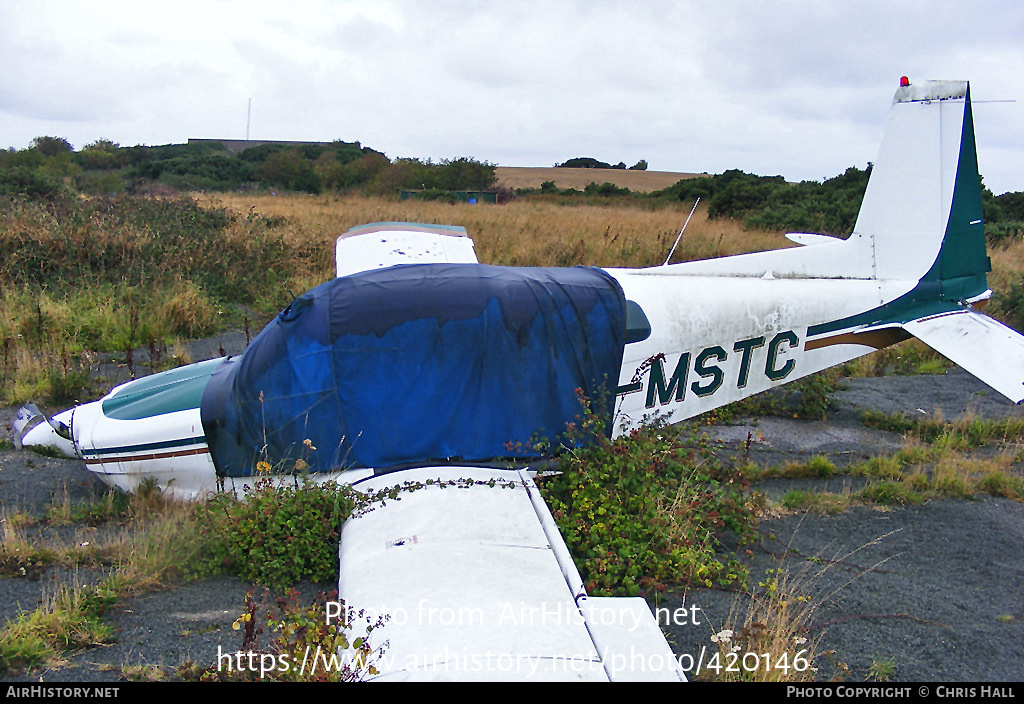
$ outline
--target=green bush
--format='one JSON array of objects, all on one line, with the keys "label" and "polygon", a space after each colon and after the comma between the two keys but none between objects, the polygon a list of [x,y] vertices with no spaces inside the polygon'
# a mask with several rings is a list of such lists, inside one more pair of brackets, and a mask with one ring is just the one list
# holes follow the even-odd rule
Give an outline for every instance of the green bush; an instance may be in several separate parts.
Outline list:
[{"label": "green bush", "polygon": [[994,293],[992,298],[993,308],[993,314],[1009,326],[1019,331],[1024,329],[1024,276],[1004,289]]},{"label": "green bush", "polygon": [[158,180],[180,190],[232,190],[257,179],[250,164],[221,153],[197,153],[144,162],[129,171],[129,178]]},{"label": "green bush", "polygon": [[745,571],[733,560],[718,555],[719,539],[728,531],[744,539],[755,536],[757,511],[763,498],[750,492],[741,467],[718,459],[704,436],[695,428],[668,427],[658,422],[613,440],[608,440],[598,417],[586,407],[580,425],[570,428],[569,444],[581,444],[586,437],[590,442],[559,457],[559,474],[539,479],[539,485],[591,595],[633,595],[687,585],[731,584],[745,579]]},{"label": "green bush", "polygon": [[401,190],[433,190],[446,191],[469,190],[487,190],[493,187],[496,180],[494,165],[465,158],[446,160],[436,164],[415,159],[397,159],[389,165],[377,171],[368,187],[371,193],[385,195],[393,194]]},{"label": "green bush", "polygon": [[64,138],[49,136],[43,136],[33,139],[30,148],[39,152],[44,156],[49,157],[53,157],[72,152],[74,147]]},{"label": "green bush", "polygon": [[338,542],[341,525],[355,507],[358,495],[350,486],[332,483],[318,484],[296,476],[293,484],[278,487],[268,479],[258,482],[242,502],[227,494],[218,495],[209,504],[197,507],[205,541],[209,544],[195,569],[201,574],[225,569],[252,583],[265,585],[276,590],[282,590],[303,581],[321,582],[336,579],[338,571]]},{"label": "green bush", "polygon": [[599,184],[592,182],[585,187],[584,194],[590,196],[626,196],[631,195],[630,189],[617,186],[609,182]]},{"label": "green bush", "polygon": [[53,202],[71,197],[70,191],[59,181],[41,170],[24,167],[15,167],[8,169],[0,170],[0,195],[21,195],[33,200]]},{"label": "green bush", "polygon": [[867,169],[850,168],[840,175],[822,182],[807,181],[796,184],[788,183],[780,176],[762,177],[736,170],[729,170],[719,175],[685,179],[669,188],[651,195],[658,198],[666,198],[692,202],[699,197],[707,204],[709,217],[726,217],[742,219],[748,227],[767,229],[822,233],[844,236],[852,232],[871,170],[870,164]]},{"label": "green bush", "polygon": [[576,157],[559,164],[555,164],[555,168],[582,168],[605,169],[610,169],[613,167],[608,163],[589,157]]},{"label": "green bush", "polygon": [[796,418],[810,420],[824,420],[835,405],[835,393],[840,387],[841,381],[839,369],[831,369],[804,377],[792,383],[756,394],[710,412],[705,417],[722,420],[745,416],[760,416],[765,415]]}]

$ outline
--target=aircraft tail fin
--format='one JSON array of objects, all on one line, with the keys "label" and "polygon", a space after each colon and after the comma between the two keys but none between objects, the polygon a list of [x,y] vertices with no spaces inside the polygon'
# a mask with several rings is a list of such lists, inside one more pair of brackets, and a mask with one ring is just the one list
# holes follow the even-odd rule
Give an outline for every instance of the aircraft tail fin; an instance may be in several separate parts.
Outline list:
[{"label": "aircraft tail fin", "polygon": [[873,328],[896,324],[1017,403],[1024,402],[1024,336],[973,309],[971,305],[988,299],[987,274],[992,269],[986,250],[981,193],[969,86],[967,82],[935,81],[912,86],[905,78],[895,96],[889,124],[877,162],[873,168],[852,238],[871,238],[876,279],[917,281],[909,291],[875,309]]},{"label": "aircraft tail fin", "polygon": [[986,252],[969,85],[966,81],[931,81],[913,85],[905,80],[894,96],[882,145],[875,161],[852,235],[846,240],[810,234],[793,234],[789,238],[803,246],[675,265],[675,273],[686,275],[762,276],[769,272],[774,278],[832,278],[908,282],[908,287],[919,281],[941,293],[942,300],[964,300],[982,295],[987,290],[985,274],[991,269]]},{"label": "aircraft tail fin", "polygon": [[981,295],[987,290],[985,275],[990,269],[985,245],[980,182],[976,152],[969,84],[963,81],[930,81],[912,85],[905,79],[895,95],[883,143],[874,164],[851,240],[869,238],[873,254],[872,278],[886,280],[916,280],[938,284],[940,299],[961,301]]},{"label": "aircraft tail fin", "polygon": [[971,372],[974,376],[1017,403],[1024,402],[1024,336],[970,307],[990,296],[985,275],[992,269],[985,247],[985,229],[982,214],[981,189],[969,83],[958,81],[932,81],[913,86],[905,78],[893,101],[893,109],[877,165],[872,170],[853,236],[871,236],[874,253],[874,277],[881,279],[909,279],[918,281],[910,291],[883,306],[886,314],[881,323],[898,323],[904,330]]},{"label": "aircraft tail fin", "polygon": [[870,177],[852,235],[846,241],[807,234],[791,234],[790,239],[805,246],[676,265],[679,274],[746,276],[769,278],[853,279],[877,282],[877,302],[855,314],[809,325],[807,350],[850,342],[877,348],[914,335],[1018,403],[1024,399],[1024,337],[972,308],[992,295],[986,282],[991,265],[986,249],[981,190],[969,84],[965,81],[931,81],[914,84],[904,78],[894,97],[884,138]]}]

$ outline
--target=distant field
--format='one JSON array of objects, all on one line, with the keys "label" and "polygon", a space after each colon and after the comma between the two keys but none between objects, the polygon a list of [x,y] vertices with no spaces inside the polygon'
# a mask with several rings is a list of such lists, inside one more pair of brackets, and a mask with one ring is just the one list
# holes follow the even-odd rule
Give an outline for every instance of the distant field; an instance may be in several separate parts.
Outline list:
[{"label": "distant field", "polygon": [[495,171],[499,185],[514,189],[525,188],[539,188],[545,181],[553,181],[556,187],[561,189],[574,188],[581,190],[591,183],[611,183],[621,188],[625,187],[638,192],[648,192],[660,190],[676,184],[679,180],[707,175],[705,174],[609,169],[534,167],[497,167]]}]

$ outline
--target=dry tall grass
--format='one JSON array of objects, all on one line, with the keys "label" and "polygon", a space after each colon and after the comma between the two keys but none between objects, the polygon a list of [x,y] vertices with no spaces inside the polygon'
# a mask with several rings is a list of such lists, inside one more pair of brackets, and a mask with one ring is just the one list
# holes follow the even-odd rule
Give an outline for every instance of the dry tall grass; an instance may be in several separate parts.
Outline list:
[{"label": "dry tall grass", "polygon": [[627,188],[635,192],[648,192],[661,190],[672,186],[682,179],[699,177],[707,174],[611,169],[535,167],[496,167],[495,172],[499,186],[513,189],[530,188],[540,188],[544,182],[553,182],[558,189],[574,188],[580,190],[592,183],[611,183],[621,188]]},{"label": "dry tall grass", "polygon": [[[226,207],[243,214],[253,212],[268,216],[283,216],[289,221],[282,229],[295,244],[316,245],[332,253],[334,239],[351,227],[373,222],[401,221],[464,226],[474,242],[481,263],[516,266],[553,266],[586,265],[608,267],[642,267],[662,264],[689,213],[689,205],[681,203],[655,208],[632,202],[571,206],[537,200],[520,200],[498,206],[415,201],[398,201],[382,198],[290,195],[286,196],[235,193],[200,197],[211,206]],[[677,262],[783,247],[791,244],[781,233],[745,230],[739,223],[725,219],[709,220],[704,207],[696,211],[672,259]]]},{"label": "dry tall grass", "polygon": [[1005,240],[1001,243],[989,246],[989,254],[992,265],[992,271],[989,277],[989,286],[995,291],[1006,290],[1010,284],[1019,282],[1024,271],[1024,238],[1015,238]]},{"label": "dry tall grass", "polygon": [[[206,205],[226,207],[244,215],[252,213],[287,218],[282,228],[293,245],[311,253],[307,277],[314,284],[332,276],[334,239],[351,227],[373,222],[401,221],[464,226],[474,241],[481,263],[517,266],[562,266],[579,264],[606,267],[638,267],[662,265],[690,210],[687,203],[657,205],[627,200],[570,205],[537,199],[523,199],[498,206],[398,200],[384,198],[299,195],[274,196],[263,194],[232,193],[196,196]],[[706,207],[698,207],[672,258],[673,263],[793,246],[780,232],[745,229],[740,222],[727,219],[708,220]],[[1019,281],[1024,269],[1024,239],[1010,239],[989,248],[993,268],[988,285],[998,292]]]}]

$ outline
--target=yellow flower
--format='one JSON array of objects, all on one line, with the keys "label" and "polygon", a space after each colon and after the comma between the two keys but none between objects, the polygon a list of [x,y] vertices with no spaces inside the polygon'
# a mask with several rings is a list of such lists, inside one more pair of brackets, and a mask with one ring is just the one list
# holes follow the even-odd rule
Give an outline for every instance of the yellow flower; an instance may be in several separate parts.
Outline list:
[{"label": "yellow flower", "polygon": [[258,473],[265,474],[269,473],[272,469],[270,463],[264,460],[260,460],[262,461],[257,462],[256,468]]}]

